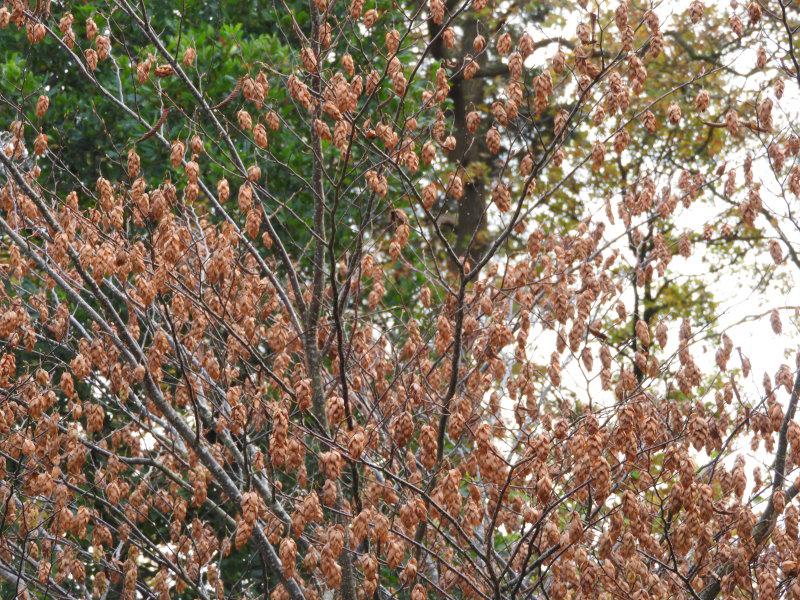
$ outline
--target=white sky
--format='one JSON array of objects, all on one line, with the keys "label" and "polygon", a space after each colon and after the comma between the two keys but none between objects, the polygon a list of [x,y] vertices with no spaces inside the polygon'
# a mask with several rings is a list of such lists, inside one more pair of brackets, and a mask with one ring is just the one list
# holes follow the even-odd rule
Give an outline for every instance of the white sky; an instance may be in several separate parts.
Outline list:
[{"label": "white sky", "polygon": [[[719,332],[726,332],[734,343],[751,362],[751,374],[746,380],[738,379],[738,386],[745,400],[754,403],[764,396],[762,380],[766,372],[772,380],[780,365],[786,364],[795,369],[794,355],[800,348],[800,329],[795,308],[800,306],[800,273],[790,261],[777,268],[783,278],[780,285],[759,286],[751,272],[727,269],[722,274],[710,272],[700,242],[689,259],[675,256],[670,265],[670,273],[701,278],[715,282],[712,288],[718,305],[719,318],[714,328]],[[688,209],[681,207],[675,212],[678,225],[694,232],[702,232],[703,224],[729,209],[729,205],[705,193],[702,201],[697,201]],[[776,99],[771,89],[767,91],[774,101],[775,131],[779,131],[788,124],[795,123],[800,112],[800,92],[796,82],[787,78],[782,100]],[[762,182],[761,194],[764,206],[784,219],[788,215],[784,199],[775,194],[776,182],[766,160],[757,158],[753,165],[754,180]],[[555,345],[555,332],[534,328],[531,338],[532,358],[545,365]],[[668,0],[657,6],[656,11],[662,19],[662,32],[671,28],[671,15],[684,13],[689,4],[689,0]],[[563,385],[579,390],[586,389],[586,381],[576,360],[568,359],[562,375]],[[718,346],[707,342],[692,346],[692,354],[707,376]],[[732,91],[756,91],[765,87],[768,76],[763,73],[744,79],[731,77],[729,84]],[[733,58],[738,71],[746,71],[756,65],[755,48],[749,48]],[[748,465],[762,465],[762,471],[770,459],[761,449],[754,453],[750,451],[749,445],[738,450],[749,457]],[[772,332],[768,313],[773,309],[780,309],[784,332],[779,337]],[[784,226],[783,231],[800,254],[800,220],[797,225]],[[748,262],[758,260],[761,265],[773,264],[765,248],[748,254]],[[530,63],[540,63],[551,58],[553,51],[552,47],[540,50],[530,59]],[[596,380],[587,391],[595,398],[613,398],[610,392],[601,392]],[[530,30],[535,39],[562,34],[562,27],[552,31]],[[726,2],[708,1],[705,5],[730,13],[732,7]],[[766,236],[773,233],[763,216],[759,216],[755,225],[762,227]],[[729,369],[741,367],[735,350],[728,364]],[[782,389],[776,393],[778,400],[785,405],[789,395]],[[791,208],[800,209],[800,199],[789,195]],[[737,157],[728,156],[729,164],[741,164],[744,153]],[[606,240],[614,236],[615,227],[606,229]],[[740,167],[737,174],[737,184],[744,182]],[[577,25],[578,19],[569,19],[567,28]],[[671,332],[671,345],[677,340],[677,330]],[[703,324],[692,323],[693,330],[696,334]],[[769,55],[777,50],[774,45],[767,45]],[[744,192],[740,190],[735,198],[738,203]],[[598,375],[597,355],[593,375]],[[617,2],[605,4],[613,10]],[[784,257],[789,253],[782,242]],[[741,15],[745,8],[741,6],[736,11]],[[692,108],[683,106],[684,115]],[[664,182],[656,182],[659,191]],[[747,20],[744,14],[743,20],[747,31]],[[628,310],[633,308],[629,297]],[[705,457],[697,456],[698,463]],[[786,163],[791,165],[791,156]]]}]

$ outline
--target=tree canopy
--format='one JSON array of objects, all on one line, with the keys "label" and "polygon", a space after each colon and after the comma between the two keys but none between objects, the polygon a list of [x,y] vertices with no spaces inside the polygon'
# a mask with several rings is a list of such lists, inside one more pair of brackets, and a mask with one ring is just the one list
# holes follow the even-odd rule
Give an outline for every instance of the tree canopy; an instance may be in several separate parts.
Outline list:
[{"label": "tree canopy", "polygon": [[[800,154],[800,5],[794,0],[753,0],[740,3],[445,0],[401,1],[1,0],[0,5],[0,595],[11,598],[362,600],[620,598],[800,598],[800,460],[798,315]],[[784,348],[783,360],[754,355],[737,334],[747,323],[763,345]],[[745,293],[733,325],[729,297]]]}]

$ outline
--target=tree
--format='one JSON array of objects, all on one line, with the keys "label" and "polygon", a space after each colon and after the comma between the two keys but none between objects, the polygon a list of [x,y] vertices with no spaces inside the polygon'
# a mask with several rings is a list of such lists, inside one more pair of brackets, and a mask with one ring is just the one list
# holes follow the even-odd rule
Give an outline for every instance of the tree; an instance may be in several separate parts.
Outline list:
[{"label": "tree", "polygon": [[[5,0],[0,9],[0,240],[0,578],[3,597],[192,598],[612,598],[800,597],[798,507],[800,363],[777,365],[753,393],[749,361],[717,323],[717,282],[740,266],[774,287],[797,277],[800,228],[793,214],[800,186],[793,100],[800,91],[796,4],[773,0],[711,11],[695,0],[680,14],[657,4],[430,2],[277,2],[261,11],[237,1],[166,3],[126,0],[51,3]],[[689,275],[679,261],[694,250],[708,266],[708,277]],[[782,306],[767,312],[773,334],[791,338]],[[748,443],[765,456],[766,476],[743,451]]]}]

